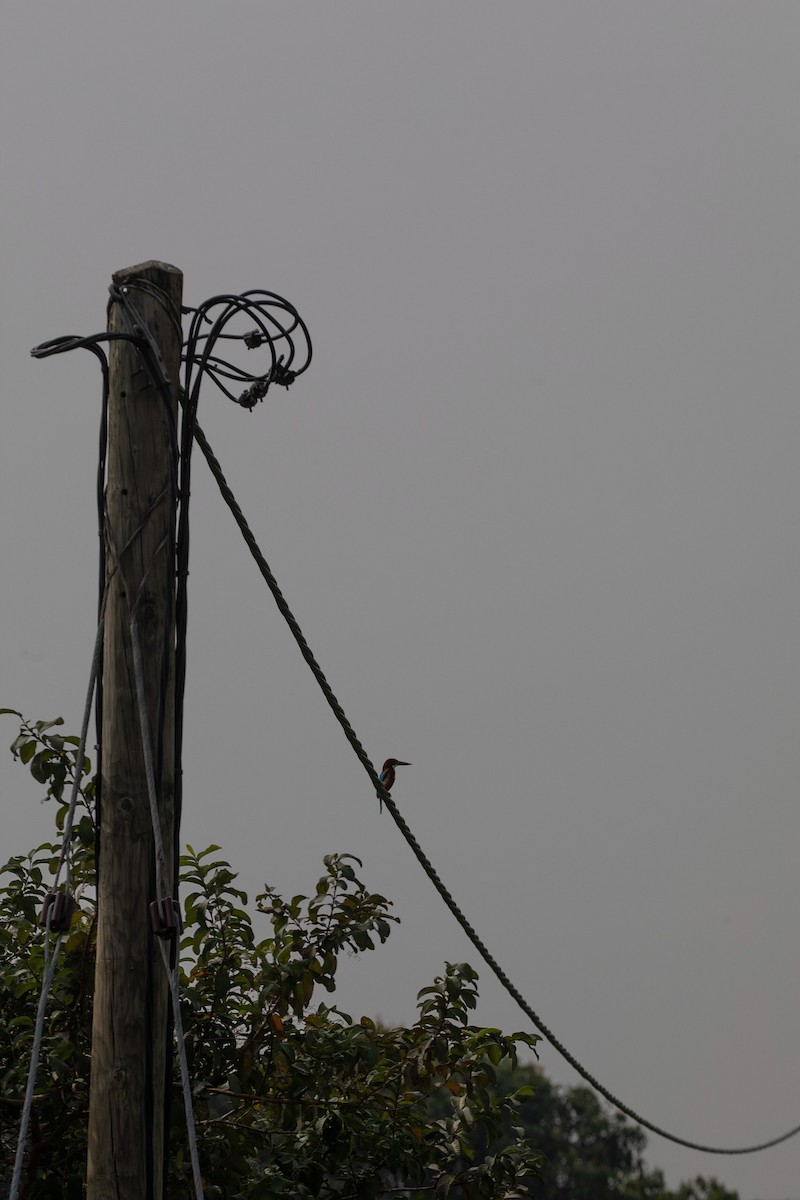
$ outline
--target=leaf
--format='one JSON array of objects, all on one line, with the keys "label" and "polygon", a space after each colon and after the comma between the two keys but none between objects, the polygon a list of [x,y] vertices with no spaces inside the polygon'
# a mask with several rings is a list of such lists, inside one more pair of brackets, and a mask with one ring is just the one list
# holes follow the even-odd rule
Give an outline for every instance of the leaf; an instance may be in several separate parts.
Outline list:
[{"label": "leaf", "polygon": [[36,754],[33,758],[30,765],[31,775],[40,783],[45,783],[49,778],[52,758],[51,751],[47,749],[43,749]]},{"label": "leaf", "polygon": [[33,727],[40,735],[47,730],[56,726],[60,726],[64,724],[63,718],[59,717],[51,721],[37,721]]},{"label": "leaf", "polygon": [[301,1008],[304,1008],[312,998],[315,984],[314,978],[311,972],[305,972],[295,985],[295,997]]},{"label": "leaf", "polygon": [[289,1059],[283,1050],[279,1047],[275,1047],[272,1055],[274,1064],[279,1073],[286,1075],[290,1072],[290,1064]]},{"label": "leaf", "polygon": [[95,830],[92,818],[88,815],[84,815],[79,822],[77,828],[77,835],[79,839],[84,846],[94,846],[95,840]]}]

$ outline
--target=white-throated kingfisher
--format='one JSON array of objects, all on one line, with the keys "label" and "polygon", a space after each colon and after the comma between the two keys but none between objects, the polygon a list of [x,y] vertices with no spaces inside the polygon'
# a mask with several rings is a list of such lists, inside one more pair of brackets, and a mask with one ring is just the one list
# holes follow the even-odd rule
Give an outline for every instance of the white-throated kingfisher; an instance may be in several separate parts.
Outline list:
[{"label": "white-throated kingfisher", "polygon": [[[390,758],[385,761],[379,778],[386,791],[390,791],[395,781],[395,767],[402,765],[411,765],[413,764],[394,758]],[[377,793],[380,811],[382,812],[382,797],[380,793]]]}]

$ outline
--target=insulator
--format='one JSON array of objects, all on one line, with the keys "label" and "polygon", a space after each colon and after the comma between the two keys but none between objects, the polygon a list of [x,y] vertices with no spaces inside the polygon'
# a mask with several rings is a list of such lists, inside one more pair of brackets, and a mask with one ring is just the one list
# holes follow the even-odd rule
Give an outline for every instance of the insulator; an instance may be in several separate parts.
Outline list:
[{"label": "insulator", "polygon": [[181,930],[182,924],[178,907],[172,897],[167,897],[151,902],[149,908],[152,932],[157,937],[164,939],[171,939]]},{"label": "insulator", "polygon": [[60,892],[51,892],[46,895],[39,918],[39,924],[43,927],[48,927],[48,912],[49,914],[49,930],[56,932],[65,932],[69,930],[73,915],[77,906],[76,900],[71,894]]}]

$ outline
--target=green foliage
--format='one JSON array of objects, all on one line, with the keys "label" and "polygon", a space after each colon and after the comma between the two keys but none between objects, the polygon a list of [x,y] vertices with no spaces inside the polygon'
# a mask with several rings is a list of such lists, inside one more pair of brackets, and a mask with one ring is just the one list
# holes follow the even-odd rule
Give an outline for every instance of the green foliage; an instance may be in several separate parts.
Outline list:
[{"label": "green foliage", "polygon": [[[555,1200],[739,1200],[715,1180],[699,1178],[670,1193],[660,1172],[645,1167],[645,1134],[583,1087],[559,1089],[535,1067],[517,1064],[517,1044],[533,1049],[539,1038],[469,1025],[477,998],[477,975],[468,964],[447,964],[443,974],[419,992],[418,1020],[409,1028],[385,1029],[364,1015],[357,1021],[320,997],[334,993],[340,955],[369,951],[387,939],[394,921],[387,898],[369,891],[357,876],[362,864],[350,855],[329,855],[313,892],[286,900],[269,887],[256,898],[254,915],[230,865],[213,845],[197,853],[190,846],[180,863],[185,924],[181,945],[181,1001],[206,1196],[248,1200],[285,1196],[361,1200],[400,1190],[492,1200],[523,1195]],[[65,830],[69,795],[77,772],[81,781],[71,839],[71,887],[79,902],[70,930],[64,937],[47,1012],[22,1191],[26,1200],[83,1196],[95,938],[95,790],[88,761],[77,763],[77,739],[54,733],[61,721],[28,723],[11,710],[23,723],[11,749],[55,805],[56,829]],[[8,1185],[26,1082],[46,952],[38,916],[57,867],[62,845],[56,841],[10,859],[0,870],[0,1186]],[[176,1072],[170,1122],[168,1196],[193,1196],[183,1105]]]},{"label": "green foliage", "polygon": [[[340,954],[364,952],[387,940],[393,920],[389,900],[368,890],[356,875],[362,864],[350,855],[329,855],[313,893],[286,900],[269,888],[256,898],[254,916],[230,866],[213,846],[196,853],[190,846],[180,864],[186,923],[181,943],[182,1009],[206,1196],[257,1200],[261,1197],[367,1198],[400,1188],[471,1197],[513,1197],[536,1171],[541,1157],[517,1124],[518,1100],[495,1092],[497,1063],[516,1060],[517,1042],[533,1048],[538,1038],[469,1026],[477,995],[477,974],[466,964],[447,964],[444,974],[419,993],[419,1020],[409,1028],[383,1029],[365,1015],[357,1021],[320,997],[333,993]],[[94,787],[88,762],[76,763],[76,741],[50,732],[56,723],[24,723],[11,748],[56,805],[56,828],[64,830],[70,786],[80,764],[79,810],[72,831],[72,885],[80,903],[61,950],[47,1015],[33,1107],[23,1194],[30,1199],[83,1194],[94,955]],[[54,843],[10,860],[0,871],[0,1145],[3,1162],[12,1163],[44,964],[44,936],[36,921],[57,865],[60,845]],[[169,1196],[193,1195],[184,1117],[176,1074],[170,1133]],[[474,1130],[505,1141],[499,1151],[476,1156]],[[431,1098],[444,1091],[450,1099],[445,1111],[433,1114]]]},{"label": "green foliage", "polygon": [[[81,1195],[83,1191],[82,1163],[76,1161],[77,1146],[84,1143],[88,1103],[89,1038],[94,967],[94,782],[86,779],[79,794],[72,834],[73,853],[71,887],[80,902],[68,933],[61,938],[59,965],[50,995],[31,1120],[27,1178],[38,1183],[25,1194],[38,1197]],[[44,936],[37,920],[57,867],[61,850],[61,841],[43,844],[29,854],[13,856],[0,871],[0,1163],[13,1163],[21,1106],[26,1084],[39,994],[45,968]],[[56,800],[56,829],[62,832],[68,812],[64,792],[70,793],[77,768],[77,738],[60,736],[50,732],[60,721],[23,723],[11,748],[13,756],[28,766],[36,782],[45,786],[44,800]],[[7,1186],[11,1177],[3,1178],[0,1166],[0,1181]],[[85,760],[80,775],[91,769]]]}]

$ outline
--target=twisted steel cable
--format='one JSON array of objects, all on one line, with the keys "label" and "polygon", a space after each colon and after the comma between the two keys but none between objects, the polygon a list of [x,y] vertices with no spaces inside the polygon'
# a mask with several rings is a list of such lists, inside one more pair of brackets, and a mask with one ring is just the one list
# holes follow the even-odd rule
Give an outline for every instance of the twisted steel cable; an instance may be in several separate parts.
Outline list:
[{"label": "twisted steel cable", "polygon": [[674,1143],[703,1152],[730,1155],[745,1155],[773,1147],[800,1133],[800,1124],[775,1137],[759,1143],[740,1147],[720,1147],[680,1137],[644,1117],[613,1094],[575,1058],[532,1007],[511,980],[479,935],[441,879],[388,792],[382,785],[375,769],[329,684],[260,549],[243,513],[201,428],[195,424],[195,438],[254,559],[320,688],[358,758],[427,876],[466,935],[500,983],[545,1038],[587,1083],[615,1107],[643,1127]]}]

